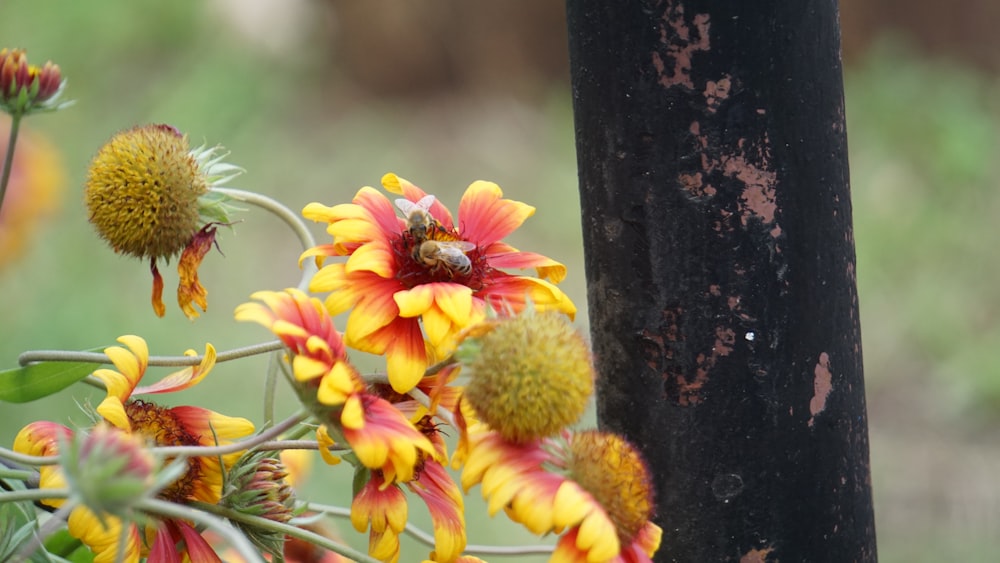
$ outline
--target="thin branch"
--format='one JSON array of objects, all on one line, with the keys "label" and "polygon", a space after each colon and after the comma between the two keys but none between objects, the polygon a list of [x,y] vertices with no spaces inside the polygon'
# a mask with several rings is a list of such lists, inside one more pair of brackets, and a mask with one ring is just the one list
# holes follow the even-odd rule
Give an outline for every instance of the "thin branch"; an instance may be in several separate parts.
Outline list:
[{"label": "thin branch", "polygon": [[215,516],[204,511],[170,502],[157,499],[145,499],[138,504],[138,508],[145,512],[177,519],[184,519],[213,530],[224,538],[233,548],[237,550],[247,563],[265,563],[257,549],[245,535]]},{"label": "thin branch", "polygon": [[[213,188],[213,191],[226,195],[236,200],[257,206],[272,213],[284,221],[294,231],[305,251],[318,245],[307,227],[298,215],[279,202],[262,194],[231,188]],[[308,290],[309,282],[318,270],[314,260],[309,260],[304,263],[302,276],[298,288],[304,291]]]},{"label": "thin branch", "polygon": [[[74,362],[85,362],[107,364],[112,363],[106,354],[99,352],[87,352],[56,350],[36,350],[23,352],[17,360],[22,367],[31,363],[45,361]],[[281,341],[275,340],[232,349],[218,353],[216,362],[219,363],[271,352],[282,349],[284,345]],[[150,366],[183,367],[198,365],[203,360],[203,355],[151,356],[147,360]]]}]

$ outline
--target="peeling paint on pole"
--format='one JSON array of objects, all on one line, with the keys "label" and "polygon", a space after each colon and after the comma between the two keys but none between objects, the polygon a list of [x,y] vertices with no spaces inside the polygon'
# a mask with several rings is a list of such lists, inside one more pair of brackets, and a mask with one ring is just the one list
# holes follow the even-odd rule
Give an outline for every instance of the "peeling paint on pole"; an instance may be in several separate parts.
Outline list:
[{"label": "peeling paint on pole", "polygon": [[657,561],[876,561],[868,451],[836,6],[834,1],[767,3],[721,0],[610,3],[597,0],[567,0],[590,315],[598,380],[599,424],[624,434],[644,451],[656,475],[663,546]]}]

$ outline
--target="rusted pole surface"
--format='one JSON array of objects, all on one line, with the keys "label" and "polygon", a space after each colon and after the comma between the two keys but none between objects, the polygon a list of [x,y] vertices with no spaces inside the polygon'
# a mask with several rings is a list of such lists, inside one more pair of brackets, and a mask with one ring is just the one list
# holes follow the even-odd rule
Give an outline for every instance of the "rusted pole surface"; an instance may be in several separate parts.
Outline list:
[{"label": "rusted pole surface", "polygon": [[837,4],[834,0],[763,2],[741,0],[647,1],[568,0],[567,7],[591,328],[598,371],[598,414],[603,427],[623,433],[642,448],[655,474],[659,523],[665,532],[658,562],[843,562],[876,560],[844,113]]}]

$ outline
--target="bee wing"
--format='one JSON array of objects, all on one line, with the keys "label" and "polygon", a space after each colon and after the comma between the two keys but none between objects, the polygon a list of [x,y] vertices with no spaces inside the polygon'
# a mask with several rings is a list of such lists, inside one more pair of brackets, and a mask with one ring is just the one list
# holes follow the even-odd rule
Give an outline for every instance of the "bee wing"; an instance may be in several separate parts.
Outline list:
[{"label": "bee wing", "polygon": [[434,195],[427,195],[416,202],[403,198],[394,199],[395,206],[407,216],[418,210],[429,212],[430,208],[435,203],[436,199]]},{"label": "bee wing", "polygon": [[438,244],[442,247],[457,250],[463,253],[468,252],[476,248],[475,244],[468,241],[460,240],[454,241],[439,241]]}]

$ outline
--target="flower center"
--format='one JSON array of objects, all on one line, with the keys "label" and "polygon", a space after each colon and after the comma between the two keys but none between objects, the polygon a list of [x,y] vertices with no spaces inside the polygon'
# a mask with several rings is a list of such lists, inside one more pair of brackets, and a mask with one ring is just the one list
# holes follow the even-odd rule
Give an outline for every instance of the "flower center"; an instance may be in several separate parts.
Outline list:
[{"label": "flower center", "polygon": [[[125,411],[135,433],[140,434],[150,439],[158,446],[197,446],[201,443],[185,429],[171,410],[142,400],[131,400],[124,405]],[[187,501],[193,493],[196,483],[203,473],[203,465],[200,457],[188,457],[187,462],[187,470],[183,476],[161,491],[158,497],[175,502]],[[167,457],[164,462],[168,464],[174,459]]]},{"label": "flower center", "polygon": [[[464,285],[476,291],[483,289],[490,267],[478,247],[468,250],[461,249],[456,243],[463,243],[461,237],[456,233],[437,227],[428,230],[427,241],[417,241],[410,232],[405,231],[391,242],[397,266],[397,279],[409,289],[419,285],[437,282],[449,282]],[[421,253],[421,246],[430,244]]]},{"label": "flower center", "polygon": [[573,479],[599,502],[615,525],[618,536],[623,545],[630,544],[649,519],[653,510],[651,482],[646,467],[637,450],[619,436],[594,430],[573,434],[570,446],[569,470]]}]

